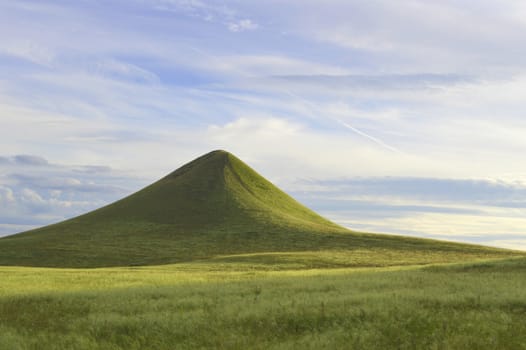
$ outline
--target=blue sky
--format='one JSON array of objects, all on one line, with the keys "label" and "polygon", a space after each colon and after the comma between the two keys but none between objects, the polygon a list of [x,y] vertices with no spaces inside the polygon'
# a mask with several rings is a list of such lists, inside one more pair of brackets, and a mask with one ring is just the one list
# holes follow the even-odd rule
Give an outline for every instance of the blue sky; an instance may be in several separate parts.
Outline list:
[{"label": "blue sky", "polygon": [[526,163],[522,160],[526,146],[526,35],[526,4],[522,1],[426,1],[422,0],[322,1],[206,1],[202,0],[26,1],[0,1],[0,236],[71,217],[125,196],[203,153],[219,148],[229,150],[288,192],[334,221],[355,229],[473,242],[526,250]]}]

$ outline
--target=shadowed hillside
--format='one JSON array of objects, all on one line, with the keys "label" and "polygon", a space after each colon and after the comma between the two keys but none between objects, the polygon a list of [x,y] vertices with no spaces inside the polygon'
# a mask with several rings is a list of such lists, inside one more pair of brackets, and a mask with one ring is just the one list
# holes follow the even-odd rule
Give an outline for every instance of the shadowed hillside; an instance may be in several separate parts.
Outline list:
[{"label": "shadowed hillside", "polygon": [[[395,264],[402,258],[413,263],[443,262],[510,255],[509,251],[476,246],[402,237],[358,233],[350,231],[325,219],[303,206],[262,177],[232,154],[224,151],[213,151],[187,164],[153,184],[130,196],[105,207],[67,221],[0,239],[0,265],[46,266],[59,267],[90,267],[164,264],[209,259],[220,262],[244,262],[265,264],[287,261],[314,267],[327,266],[370,266]],[[408,253],[416,259],[407,259]]]}]

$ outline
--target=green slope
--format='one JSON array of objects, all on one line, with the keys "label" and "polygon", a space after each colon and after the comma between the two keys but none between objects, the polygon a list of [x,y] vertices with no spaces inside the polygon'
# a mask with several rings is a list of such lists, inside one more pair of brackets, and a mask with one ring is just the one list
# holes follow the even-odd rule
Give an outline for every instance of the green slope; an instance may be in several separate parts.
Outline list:
[{"label": "green slope", "polygon": [[187,164],[155,183],[128,197],[105,207],[67,221],[0,239],[0,265],[46,266],[57,267],[90,267],[164,264],[209,259],[225,262],[271,263],[275,261],[316,261],[316,266],[349,266],[356,262],[356,255],[365,256],[370,252],[372,257],[367,265],[385,265],[381,261],[404,261],[413,263],[444,262],[510,255],[509,251],[476,246],[410,238],[352,232],[325,219],[300,204],[266,180],[230,153],[223,151],[213,151]]}]

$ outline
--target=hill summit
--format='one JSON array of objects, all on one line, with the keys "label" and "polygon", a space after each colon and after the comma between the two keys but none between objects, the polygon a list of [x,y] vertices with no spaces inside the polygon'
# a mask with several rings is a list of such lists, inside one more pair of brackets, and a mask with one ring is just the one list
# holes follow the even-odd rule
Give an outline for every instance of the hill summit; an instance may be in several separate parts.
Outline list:
[{"label": "hill summit", "polygon": [[230,153],[220,150],[203,155],[149,186],[119,201],[89,213],[63,222],[10,236],[0,239],[0,265],[44,266],[53,267],[91,267],[163,264],[192,261],[244,254],[272,254],[282,252],[352,251],[361,248],[388,248],[400,251],[417,249],[424,250],[462,251],[485,252],[481,247],[382,235],[364,234],[352,232],[325,219],[296,201],[257,173],[247,165]]},{"label": "hill summit", "polygon": [[342,231],[343,229],[316,214],[293,199],[257,173],[247,165],[233,155],[225,151],[217,150],[204,155],[185,165],[148,187],[120,201],[88,215],[89,220],[123,221],[170,225],[175,232],[207,232],[211,230],[228,233],[245,229],[248,224],[251,228],[250,232],[263,232],[273,227],[291,227],[315,230],[325,230]]}]

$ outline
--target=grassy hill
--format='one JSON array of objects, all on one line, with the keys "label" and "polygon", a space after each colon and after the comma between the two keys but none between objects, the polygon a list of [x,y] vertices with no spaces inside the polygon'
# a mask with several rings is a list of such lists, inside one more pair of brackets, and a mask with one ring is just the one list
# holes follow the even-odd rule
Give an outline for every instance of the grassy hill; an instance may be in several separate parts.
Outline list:
[{"label": "grassy hill", "polygon": [[508,258],[522,253],[479,246],[413,238],[353,232],[324,219],[278,189],[234,156],[224,151],[214,151],[197,159],[133,195],[90,213],[53,225],[0,239],[0,266],[0,284],[0,349],[243,349],[518,349],[524,347],[526,330],[524,321],[526,281],[523,277],[526,261],[525,257]]},{"label": "grassy hill", "polygon": [[56,224],[0,239],[0,265],[56,267],[99,267],[141,265],[153,265],[206,260],[222,263],[243,263],[261,267],[278,262],[288,268],[361,266],[379,266],[460,261],[503,257],[513,255],[510,251],[478,246],[403,237],[352,232],[323,218],[299,203],[273,185],[236,157],[226,151],[213,151],[187,164],[153,184],[126,198],[84,215]]}]

